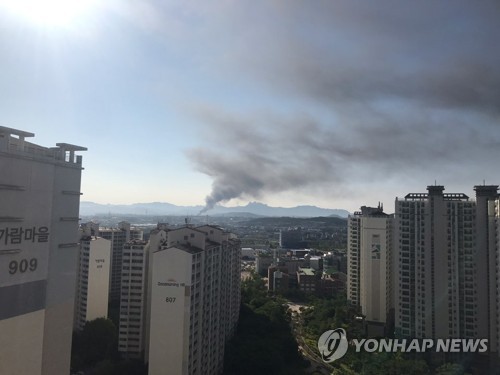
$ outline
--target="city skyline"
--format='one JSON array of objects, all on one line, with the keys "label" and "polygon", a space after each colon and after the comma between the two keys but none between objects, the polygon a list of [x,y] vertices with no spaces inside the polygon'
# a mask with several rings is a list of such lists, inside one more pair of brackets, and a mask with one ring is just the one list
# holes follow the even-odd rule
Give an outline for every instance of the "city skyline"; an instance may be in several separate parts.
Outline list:
[{"label": "city skyline", "polygon": [[379,200],[392,209],[394,199],[417,186],[437,184],[448,186],[447,192],[463,191],[473,196],[470,185],[499,183],[500,177],[491,173],[500,155],[500,93],[500,52],[496,46],[500,8],[496,2],[421,2],[398,7],[388,0],[360,7],[351,2],[317,2],[314,6],[300,2],[184,4],[150,1],[135,3],[82,1],[77,9],[55,0],[47,1],[45,9],[25,8],[10,0],[0,0],[0,48],[4,57],[0,63],[1,125],[35,133],[38,143],[49,148],[57,138],[88,147],[82,173],[82,201],[117,204],[158,201],[184,205],[201,205],[209,195],[209,203],[220,200],[229,207],[255,200],[274,206],[312,205],[356,211],[360,202],[375,206]]}]

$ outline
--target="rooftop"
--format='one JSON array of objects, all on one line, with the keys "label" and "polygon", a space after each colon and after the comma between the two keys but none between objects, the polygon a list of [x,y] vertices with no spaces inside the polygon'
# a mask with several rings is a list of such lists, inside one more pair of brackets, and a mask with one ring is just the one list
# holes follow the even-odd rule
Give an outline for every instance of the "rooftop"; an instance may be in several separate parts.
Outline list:
[{"label": "rooftop", "polygon": [[304,275],[313,276],[315,275],[315,270],[311,268],[299,268],[299,270],[297,272]]},{"label": "rooftop", "polygon": [[403,198],[406,200],[427,200],[429,197],[429,195],[442,195],[442,196],[444,200],[453,201],[465,201],[469,200],[469,198],[466,194],[460,193],[449,193],[439,194],[417,193],[409,193]]},{"label": "rooftop", "polygon": [[48,148],[32,143],[26,141],[25,138],[34,137],[34,133],[32,133],[16,129],[0,126],[0,153],[7,153],[11,155],[23,158],[32,158],[43,162],[73,164],[80,167],[82,163],[82,157],[79,155],[75,155],[75,151],[86,151],[87,148],[66,143],[57,143],[55,147]]},{"label": "rooftop", "polygon": [[377,207],[371,207],[363,206],[361,207],[361,211],[358,211],[354,212],[354,216],[378,217],[387,217],[391,216],[383,212],[383,204],[379,203]]},{"label": "rooftop", "polygon": [[190,246],[182,244],[177,244],[167,247],[162,246],[159,250],[155,251],[157,252],[164,251],[171,249],[177,249],[182,250],[189,253],[194,254],[203,252],[203,249],[198,248],[193,246]]}]

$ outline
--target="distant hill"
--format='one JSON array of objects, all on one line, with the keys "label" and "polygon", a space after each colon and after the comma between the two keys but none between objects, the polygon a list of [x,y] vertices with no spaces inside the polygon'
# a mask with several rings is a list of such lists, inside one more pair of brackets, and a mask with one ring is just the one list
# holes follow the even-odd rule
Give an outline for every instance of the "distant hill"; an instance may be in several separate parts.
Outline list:
[{"label": "distant hill", "polygon": [[320,208],[315,206],[305,205],[287,208],[281,207],[274,207],[264,204],[256,202],[251,202],[246,205],[247,206],[227,207],[218,206],[208,213],[212,214],[220,212],[236,212],[238,211],[251,213],[262,216],[279,217],[283,216],[296,217],[308,217],[329,216],[334,215],[340,217],[346,217],[350,214],[348,211],[340,209],[330,209]]},{"label": "distant hill", "polygon": [[192,216],[197,215],[203,208],[203,206],[179,206],[164,202],[138,203],[127,205],[103,204],[93,203],[95,202],[82,201],[80,204],[80,215],[109,214],[107,213],[126,215],[150,215],[154,216],[159,215]]},{"label": "distant hill", "polygon": [[252,219],[244,222],[247,226],[265,226],[288,227],[343,227],[347,226],[347,222],[346,218],[332,217],[313,217],[309,218],[289,217],[264,217],[260,218]]},{"label": "distant hill", "polygon": [[262,215],[258,215],[253,213],[247,212],[227,212],[225,213],[219,213],[211,215],[209,216],[216,217],[231,217],[248,218],[250,219],[255,218],[259,218],[263,217]]},{"label": "distant hill", "polygon": [[[280,217],[284,216],[293,217],[314,217],[325,216],[340,217],[344,218],[348,216],[349,212],[341,209],[327,209],[307,205],[287,208],[281,207],[273,207],[257,202],[251,202],[245,206],[225,207],[217,205],[214,209],[207,211],[206,214],[210,216],[222,215],[226,216],[251,217],[257,216]],[[106,214],[153,215],[197,216],[204,207],[200,205],[196,206],[179,206],[164,202],[138,203],[127,205],[99,204],[94,202],[82,201],[80,205],[80,215],[89,216],[87,215]]]}]

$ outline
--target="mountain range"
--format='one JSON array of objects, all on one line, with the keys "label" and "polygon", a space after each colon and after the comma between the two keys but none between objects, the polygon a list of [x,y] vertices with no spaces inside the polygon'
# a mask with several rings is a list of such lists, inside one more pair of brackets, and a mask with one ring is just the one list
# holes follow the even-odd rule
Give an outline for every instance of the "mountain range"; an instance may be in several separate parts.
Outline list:
[{"label": "mountain range", "polygon": [[[286,216],[291,217],[307,217],[328,216],[347,217],[349,212],[342,209],[329,209],[306,205],[287,208],[283,207],[274,207],[264,204],[256,202],[251,202],[244,206],[226,207],[217,205],[212,209],[206,212],[205,215],[214,216],[234,216],[257,217],[261,216],[276,217]],[[86,201],[80,202],[80,215],[87,216],[102,214],[119,214],[142,215],[152,215],[194,216],[198,215],[205,206],[179,206],[169,203],[163,202],[137,203],[126,205],[102,204]]]}]

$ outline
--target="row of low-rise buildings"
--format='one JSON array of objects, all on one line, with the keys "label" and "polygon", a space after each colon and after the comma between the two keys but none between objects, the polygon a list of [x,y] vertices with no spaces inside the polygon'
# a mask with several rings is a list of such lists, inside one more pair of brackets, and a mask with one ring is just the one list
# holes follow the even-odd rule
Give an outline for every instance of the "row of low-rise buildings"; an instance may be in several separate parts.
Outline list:
[{"label": "row of low-rise buildings", "polygon": [[288,254],[282,256],[278,258],[274,258],[268,254],[258,254],[256,258],[256,269],[259,274],[267,276],[267,280],[268,290],[279,292],[291,292],[298,291],[308,294],[314,294],[329,297],[335,296],[345,292],[346,286],[346,274],[337,270],[334,272],[324,272],[324,258],[321,256],[309,256],[309,250],[293,250],[288,253],[299,254],[302,253],[306,256],[302,258],[293,257]]},{"label": "row of low-rise buildings", "polygon": [[394,215],[386,215],[380,206],[376,208],[362,207],[361,211],[349,216],[348,259],[348,299],[354,304],[360,306],[368,324],[369,333],[376,335],[394,334],[398,337],[417,338],[473,338],[488,339],[490,351],[498,351],[500,304],[498,300],[500,277],[498,263],[500,259],[500,201],[497,185],[474,186],[476,196],[474,200],[462,193],[444,193],[444,186],[428,186],[427,193],[411,193],[396,199]]},{"label": "row of low-rise buildings", "polygon": [[226,342],[234,332],[239,314],[241,245],[234,235],[214,226],[170,228],[161,224],[152,233],[148,242],[142,240],[142,232],[132,229],[128,223],[120,223],[119,228],[102,228],[92,223],[82,225],[79,232],[79,206],[82,157],[74,154],[86,148],[59,142],[55,148],[47,148],[25,141],[34,134],[0,126],[0,253],[0,299],[0,374],[42,375],[69,374],[72,332],[83,327],[86,321],[107,316],[108,301],[119,301],[119,350],[124,356],[140,358],[149,363],[149,374],[216,374],[221,373]]}]

